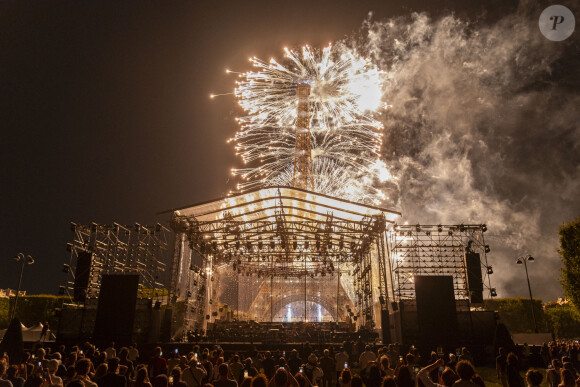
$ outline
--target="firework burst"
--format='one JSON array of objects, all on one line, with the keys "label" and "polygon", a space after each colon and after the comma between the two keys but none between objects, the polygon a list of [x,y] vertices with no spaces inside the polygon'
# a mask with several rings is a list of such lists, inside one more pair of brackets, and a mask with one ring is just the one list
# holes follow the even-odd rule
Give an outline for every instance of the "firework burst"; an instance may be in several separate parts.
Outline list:
[{"label": "firework burst", "polygon": [[354,50],[343,47],[338,49],[330,45],[322,50],[314,50],[305,45],[299,52],[286,49],[283,62],[272,59],[268,62],[255,58],[249,59],[257,70],[241,74],[234,93],[240,105],[248,115],[237,118],[241,128],[231,140],[235,142],[236,151],[247,167],[232,170],[232,174],[241,176],[243,180],[237,187],[240,191],[267,185],[291,185],[295,152],[297,106],[296,85],[307,83],[310,87],[309,102],[314,191],[351,200],[376,204],[384,198],[382,192],[373,186],[378,181],[384,181],[386,166],[378,159],[382,142],[382,124],[373,117],[381,106],[383,73],[367,59],[360,56]]}]

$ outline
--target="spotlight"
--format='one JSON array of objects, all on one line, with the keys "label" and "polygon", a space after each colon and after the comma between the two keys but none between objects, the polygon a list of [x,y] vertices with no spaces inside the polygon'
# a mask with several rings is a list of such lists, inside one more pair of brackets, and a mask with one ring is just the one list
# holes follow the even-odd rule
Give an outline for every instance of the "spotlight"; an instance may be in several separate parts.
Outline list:
[{"label": "spotlight", "polygon": [[489,275],[493,274],[493,271],[492,266],[488,266],[487,269],[487,274]]},{"label": "spotlight", "polygon": [[497,297],[497,293],[495,288],[491,288],[490,291],[491,298],[492,297]]},{"label": "spotlight", "polygon": [[69,252],[73,251],[72,250],[72,245],[71,243],[67,243],[66,247],[66,251]]},{"label": "spotlight", "polygon": [[441,224],[440,223],[437,227],[438,232],[442,232],[443,228]]},{"label": "spotlight", "polygon": [[158,234],[161,231],[162,227],[163,226],[159,223],[158,222],[155,226],[155,230]]},{"label": "spotlight", "polygon": [[294,239],[293,242],[293,250],[296,250],[298,246],[298,243],[296,239]]},{"label": "spotlight", "polygon": [[64,264],[62,270],[63,273],[69,273],[70,271],[70,265],[66,264]]},{"label": "spotlight", "polygon": [[464,225],[462,223],[459,227],[459,231],[461,232],[465,232],[465,230],[466,230]]},{"label": "spotlight", "polygon": [[490,248],[489,245],[485,245],[484,249],[485,247],[485,253],[489,253],[490,252]]},{"label": "spotlight", "polygon": [[416,232],[420,232],[421,231],[421,227],[420,224],[418,224],[415,226]]},{"label": "spotlight", "polygon": [[453,231],[451,230],[449,230],[448,233],[449,236],[452,236],[453,235]]},{"label": "spotlight", "polygon": [[65,286],[59,286],[58,295],[64,295],[66,293],[66,289]]},{"label": "spotlight", "polygon": [[486,224],[482,224],[481,227],[482,232],[486,232],[487,231],[487,227]]},{"label": "spotlight", "polygon": [[275,241],[272,239],[270,242],[270,249],[274,250],[275,248]]}]

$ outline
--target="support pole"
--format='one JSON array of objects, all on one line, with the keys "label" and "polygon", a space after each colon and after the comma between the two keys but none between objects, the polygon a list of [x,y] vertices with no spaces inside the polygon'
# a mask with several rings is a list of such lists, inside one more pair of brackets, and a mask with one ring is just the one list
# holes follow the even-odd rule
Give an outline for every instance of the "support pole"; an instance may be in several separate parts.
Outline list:
[{"label": "support pole", "polygon": [[22,255],[22,264],[19,279],[15,300],[12,311],[10,319],[10,321],[14,318],[18,300],[22,282],[24,266],[25,266],[26,262],[24,255]]}]

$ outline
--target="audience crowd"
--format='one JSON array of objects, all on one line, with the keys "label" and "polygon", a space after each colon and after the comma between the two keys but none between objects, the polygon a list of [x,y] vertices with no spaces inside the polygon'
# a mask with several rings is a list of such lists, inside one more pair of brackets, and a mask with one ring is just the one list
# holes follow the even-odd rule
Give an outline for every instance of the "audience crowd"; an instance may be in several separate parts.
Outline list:
[{"label": "audience crowd", "polygon": [[[307,343],[298,350],[258,352],[254,347],[246,353],[227,354],[217,345],[212,349],[193,346],[190,353],[179,353],[178,348],[165,354],[160,346],[155,348],[153,356],[144,358],[140,354],[136,344],[129,347],[118,347],[113,343],[101,351],[90,343],[68,348],[61,346],[55,352],[38,344],[22,363],[13,364],[5,353],[0,362],[0,387],[239,387],[451,387],[485,387],[485,383],[475,370],[470,352],[465,348],[455,354],[432,353],[424,359],[417,348],[412,347],[407,351],[401,351],[399,345],[376,347],[347,341],[344,345],[316,351]],[[546,382],[549,387],[580,387],[579,375],[578,342],[554,342],[541,347],[539,359],[546,369]],[[509,352],[500,347],[496,361],[497,383],[505,387],[536,387],[542,384],[545,373],[530,367],[523,378],[522,373],[532,356],[531,348],[524,346],[518,351]]]}]

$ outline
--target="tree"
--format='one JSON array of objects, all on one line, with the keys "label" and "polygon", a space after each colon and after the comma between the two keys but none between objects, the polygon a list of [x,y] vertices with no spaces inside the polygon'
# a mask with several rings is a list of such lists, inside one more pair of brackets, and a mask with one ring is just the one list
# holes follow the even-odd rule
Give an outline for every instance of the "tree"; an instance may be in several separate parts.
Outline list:
[{"label": "tree", "polygon": [[572,302],[576,310],[580,312],[580,216],[573,221],[562,225],[559,230],[560,240],[560,248],[558,251],[564,266],[562,273],[561,283],[567,298]]}]

